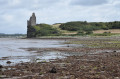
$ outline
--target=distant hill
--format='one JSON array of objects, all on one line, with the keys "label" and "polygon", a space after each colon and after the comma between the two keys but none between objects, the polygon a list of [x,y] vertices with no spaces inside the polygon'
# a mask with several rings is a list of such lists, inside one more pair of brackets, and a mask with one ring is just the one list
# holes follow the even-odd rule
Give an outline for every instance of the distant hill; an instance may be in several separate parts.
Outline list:
[{"label": "distant hill", "polygon": [[4,33],[0,33],[0,35],[4,35]]},{"label": "distant hill", "polygon": [[26,34],[8,34],[0,33],[0,38],[5,37],[26,37]]}]

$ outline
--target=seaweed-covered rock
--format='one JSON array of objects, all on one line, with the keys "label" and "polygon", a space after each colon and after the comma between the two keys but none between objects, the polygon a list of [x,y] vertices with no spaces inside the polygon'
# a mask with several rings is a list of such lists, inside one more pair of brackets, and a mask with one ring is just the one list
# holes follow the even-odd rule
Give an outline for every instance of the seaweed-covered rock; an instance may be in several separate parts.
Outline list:
[{"label": "seaweed-covered rock", "polygon": [[8,64],[9,64],[13,63],[10,61],[5,62]]},{"label": "seaweed-covered rock", "polygon": [[0,64],[0,69],[3,68],[2,64],[1,66]]},{"label": "seaweed-covered rock", "polygon": [[57,71],[55,67],[53,67],[50,71],[50,73],[57,73]]}]

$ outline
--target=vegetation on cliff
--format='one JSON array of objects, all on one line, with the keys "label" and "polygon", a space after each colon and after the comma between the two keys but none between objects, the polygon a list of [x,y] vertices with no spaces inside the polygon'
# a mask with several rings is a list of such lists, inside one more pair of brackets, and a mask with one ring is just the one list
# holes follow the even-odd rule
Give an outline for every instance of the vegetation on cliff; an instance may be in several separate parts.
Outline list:
[{"label": "vegetation on cliff", "polygon": [[60,34],[60,32],[56,29],[51,27],[53,26],[46,24],[38,24],[35,26],[29,27],[28,30],[28,36],[29,38],[33,37],[46,36],[56,36]]},{"label": "vegetation on cliff", "polygon": [[79,21],[77,22],[68,22],[60,25],[60,27],[62,30],[75,31],[80,31],[78,30],[87,31],[91,31],[103,29],[105,30],[112,29],[120,29],[120,21],[110,22],[89,22],[83,21],[85,22]]},{"label": "vegetation on cliff", "polygon": [[[103,30],[116,29],[120,29],[120,21],[110,22],[91,22],[83,21],[85,22],[79,21],[75,21],[77,22],[70,22],[58,24],[51,25],[45,24],[38,24],[35,26],[28,26],[28,32],[27,34],[29,35],[27,35],[29,38],[34,37],[47,36],[51,36],[66,35],[70,36],[73,35],[71,36],[81,35],[79,36],[88,35],[96,35],[94,32],[94,31],[99,30]],[[103,32],[104,33],[99,35],[102,36],[108,36],[112,35],[111,32]],[[98,35],[100,34],[98,34],[96,34]]]}]

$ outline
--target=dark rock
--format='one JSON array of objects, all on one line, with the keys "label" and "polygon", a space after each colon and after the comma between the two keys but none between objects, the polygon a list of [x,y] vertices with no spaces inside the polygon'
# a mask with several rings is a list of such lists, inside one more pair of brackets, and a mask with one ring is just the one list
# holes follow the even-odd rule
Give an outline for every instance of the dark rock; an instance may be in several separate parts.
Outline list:
[{"label": "dark rock", "polygon": [[50,71],[50,73],[57,73],[57,71],[55,67],[53,67]]},{"label": "dark rock", "polygon": [[118,52],[114,50],[113,52]]},{"label": "dark rock", "polygon": [[13,63],[10,61],[5,62],[8,64],[9,64]]},{"label": "dark rock", "polygon": [[0,64],[0,69],[3,68],[2,64],[1,66]]},{"label": "dark rock", "polygon": [[103,67],[104,70],[106,67]]},{"label": "dark rock", "polygon": [[67,47],[70,47],[68,44]]},{"label": "dark rock", "polygon": [[118,56],[116,55],[115,55],[113,56]]}]

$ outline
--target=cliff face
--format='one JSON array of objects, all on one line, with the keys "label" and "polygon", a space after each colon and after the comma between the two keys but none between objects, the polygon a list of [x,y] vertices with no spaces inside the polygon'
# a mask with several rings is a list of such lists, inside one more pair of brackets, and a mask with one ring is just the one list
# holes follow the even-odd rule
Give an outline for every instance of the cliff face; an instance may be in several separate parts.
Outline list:
[{"label": "cliff face", "polygon": [[36,25],[36,18],[35,13],[33,13],[29,20],[27,22],[27,38],[31,38],[32,34],[31,36],[32,29],[31,28]]}]

